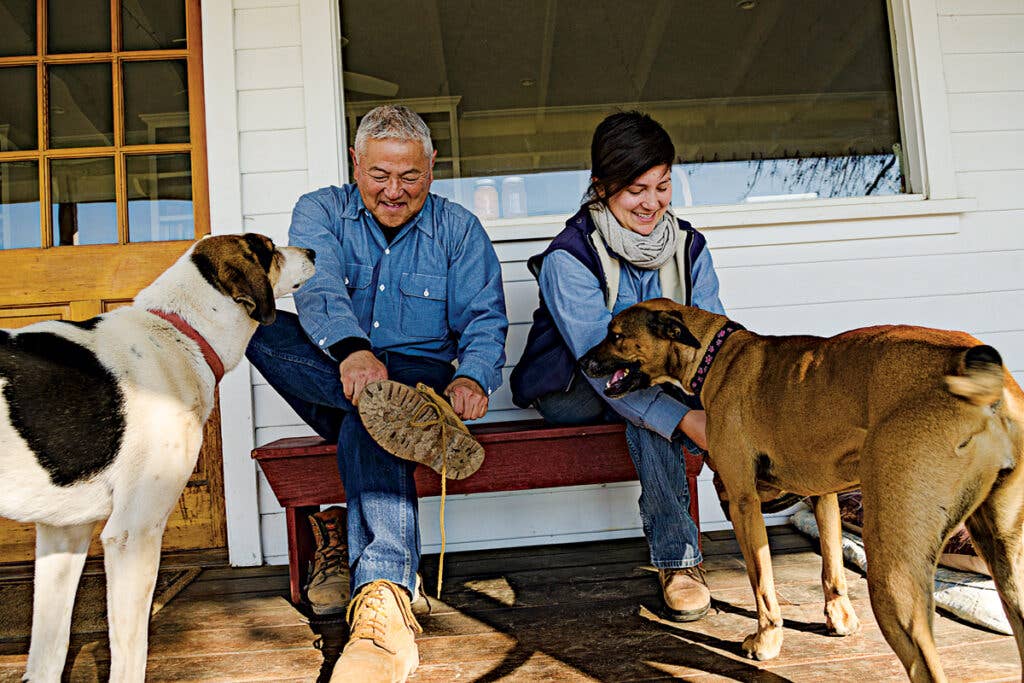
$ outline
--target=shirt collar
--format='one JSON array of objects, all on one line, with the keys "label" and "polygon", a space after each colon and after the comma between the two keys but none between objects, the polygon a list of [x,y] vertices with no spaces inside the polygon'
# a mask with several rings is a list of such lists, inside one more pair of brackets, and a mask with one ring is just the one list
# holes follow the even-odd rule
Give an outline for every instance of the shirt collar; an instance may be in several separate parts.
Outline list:
[{"label": "shirt collar", "polygon": [[[357,186],[353,183],[348,186],[351,191],[351,197],[346,203],[345,208],[340,218],[356,220],[363,216],[372,221],[376,220],[363,201]],[[432,193],[428,193],[425,203],[418,213],[412,219],[411,224],[429,237],[434,237],[434,228],[433,221],[429,219],[433,214],[434,197]]]}]

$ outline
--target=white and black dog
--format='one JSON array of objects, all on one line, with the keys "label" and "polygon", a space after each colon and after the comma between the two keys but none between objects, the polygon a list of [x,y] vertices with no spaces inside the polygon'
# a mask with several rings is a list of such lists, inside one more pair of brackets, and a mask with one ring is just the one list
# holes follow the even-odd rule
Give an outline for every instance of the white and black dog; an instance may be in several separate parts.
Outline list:
[{"label": "white and black dog", "polygon": [[135,298],[134,304],[83,322],[45,321],[16,330],[0,330],[0,516],[36,524],[35,582],[31,642],[25,681],[59,681],[66,657],[74,598],[95,523],[106,518],[101,535],[105,559],[112,681],[142,681],[145,676],[148,622],[166,521],[197,462],[204,424],[213,407],[215,388],[223,372],[237,366],[257,325],[275,320],[275,298],[298,289],[314,272],[313,251],[294,247],[276,248],[268,237],[246,234],[203,238]]}]

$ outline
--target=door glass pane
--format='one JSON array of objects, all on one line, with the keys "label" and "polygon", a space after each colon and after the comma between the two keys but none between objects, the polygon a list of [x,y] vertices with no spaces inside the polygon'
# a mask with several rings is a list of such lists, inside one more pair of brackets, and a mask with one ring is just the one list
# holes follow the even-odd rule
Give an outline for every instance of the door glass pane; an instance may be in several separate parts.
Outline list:
[{"label": "door glass pane", "polygon": [[47,49],[48,53],[70,53],[107,52],[111,50],[110,15],[110,0],[50,0],[47,4],[47,24],[48,28]]},{"label": "door glass pane", "polygon": [[29,55],[36,54],[36,0],[0,0],[0,27],[4,27],[0,32],[0,57]]},{"label": "door glass pane", "polygon": [[13,162],[0,163],[0,249],[11,249],[41,246],[38,164],[36,161],[17,161]]},{"label": "door glass pane", "polygon": [[125,144],[181,143],[189,141],[188,95],[187,69],[185,60],[174,61],[128,62],[123,63],[124,82]]},{"label": "door glass pane", "polygon": [[37,149],[37,126],[36,67],[31,66],[0,68],[0,135],[0,151],[25,150]]},{"label": "door glass pane", "polygon": [[123,0],[122,5],[122,50],[184,49],[186,45],[185,0]]},{"label": "door glass pane", "polygon": [[51,209],[53,225],[53,242],[55,246],[118,243],[115,191],[114,159],[107,157],[102,158],[68,159],[54,159],[50,161],[51,179]]},{"label": "door glass pane", "polygon": [[192,197],[190,154],[132,155],[126,157],[129,231],[131,242],[140,242],[194,239],[195,230]]},{"label": "door glass pane", "polygon": [[110,63],[56,65],[49,67],[49,109],[50,147],[57,148],[96,146],[111,146],[113,141],[112,76]]}]

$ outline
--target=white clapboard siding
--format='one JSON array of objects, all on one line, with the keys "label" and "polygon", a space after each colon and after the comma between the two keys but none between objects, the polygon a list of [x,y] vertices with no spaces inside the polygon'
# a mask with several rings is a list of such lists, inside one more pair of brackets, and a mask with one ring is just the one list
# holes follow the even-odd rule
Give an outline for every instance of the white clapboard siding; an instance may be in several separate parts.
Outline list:
[{"label": "white clapboard siding", "polygon": [[[965,330],[996,347],[1019,382],[1024,373],[1024,126],[1024,0],[936,0],[941,53],[925,57],[943,65],[958,195],[976,200],[976,209],[952,222],[945,216],[916,216],[704,229],[721,279],[721,296],[729,313],[751,329],[770,334],[801,333],[827,335],[858,326],[896,322]],[[298,0],[235,0],[236,66],[245,229],[263,232],[285,244],[291,209],[299,195],[309,190],[302,154],[306,141]],[[447,510],[449,548],[453,550],[642,535],[636,504],[640,489],[633,483],[563,489],[451,497]],[[539,293],[525,260],[544,249],[557,224],[535,220],[521,226],[489,227],[502,267],[510,325],[504,386],[493,396],[488,421],[527,418],[536,414],[512,407],[506,380],[521,354]],[[251,371],[257,443],[312,433],[255,370]],[[275,564],[287,561],[283,513],[261,473],[257,483],[264,560]],[[699,480],[703,529],[727,527],[705,469]],[[421,523],[424,551],[437,551],[437,498],[421,501]],[[294,311],[294,301],[285,298],[280,307]],[[701,229],[700,214],[692,222]]]}]

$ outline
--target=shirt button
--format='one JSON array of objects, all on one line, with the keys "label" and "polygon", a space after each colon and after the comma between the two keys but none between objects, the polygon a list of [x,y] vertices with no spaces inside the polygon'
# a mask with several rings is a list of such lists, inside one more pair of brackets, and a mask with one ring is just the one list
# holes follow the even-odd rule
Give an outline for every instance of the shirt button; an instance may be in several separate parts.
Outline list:
[{"label": "shirt button", "polygon": [[379,328],[380,324],[378,321],[374,321],[373,323],[373,327],[375,328]]},{"label": "shirt button", "polygon": [[344,279],[344,284],[348,285],[349,283],[349,279],[350,278],[346,277]]},{"label": "shirt button", "polygon": [[388,248],[387,247],[384,251],[385,256],[390,254],[390,249]]},{"label": "shirt button", "polygon": [[385,290],[385,286],[386,285],[382,284],[378,286],[380,291],[384,291]]},{"label": "shirt button", "polygon": [[424,289],[423,295],[424,297],[428,297],[429,295],[429,290]]},{"label": "shirt button", "polygon": [[326,338],[322,339],[320,339],[318,343],[321,347],[322,346],[325,344]]}]

